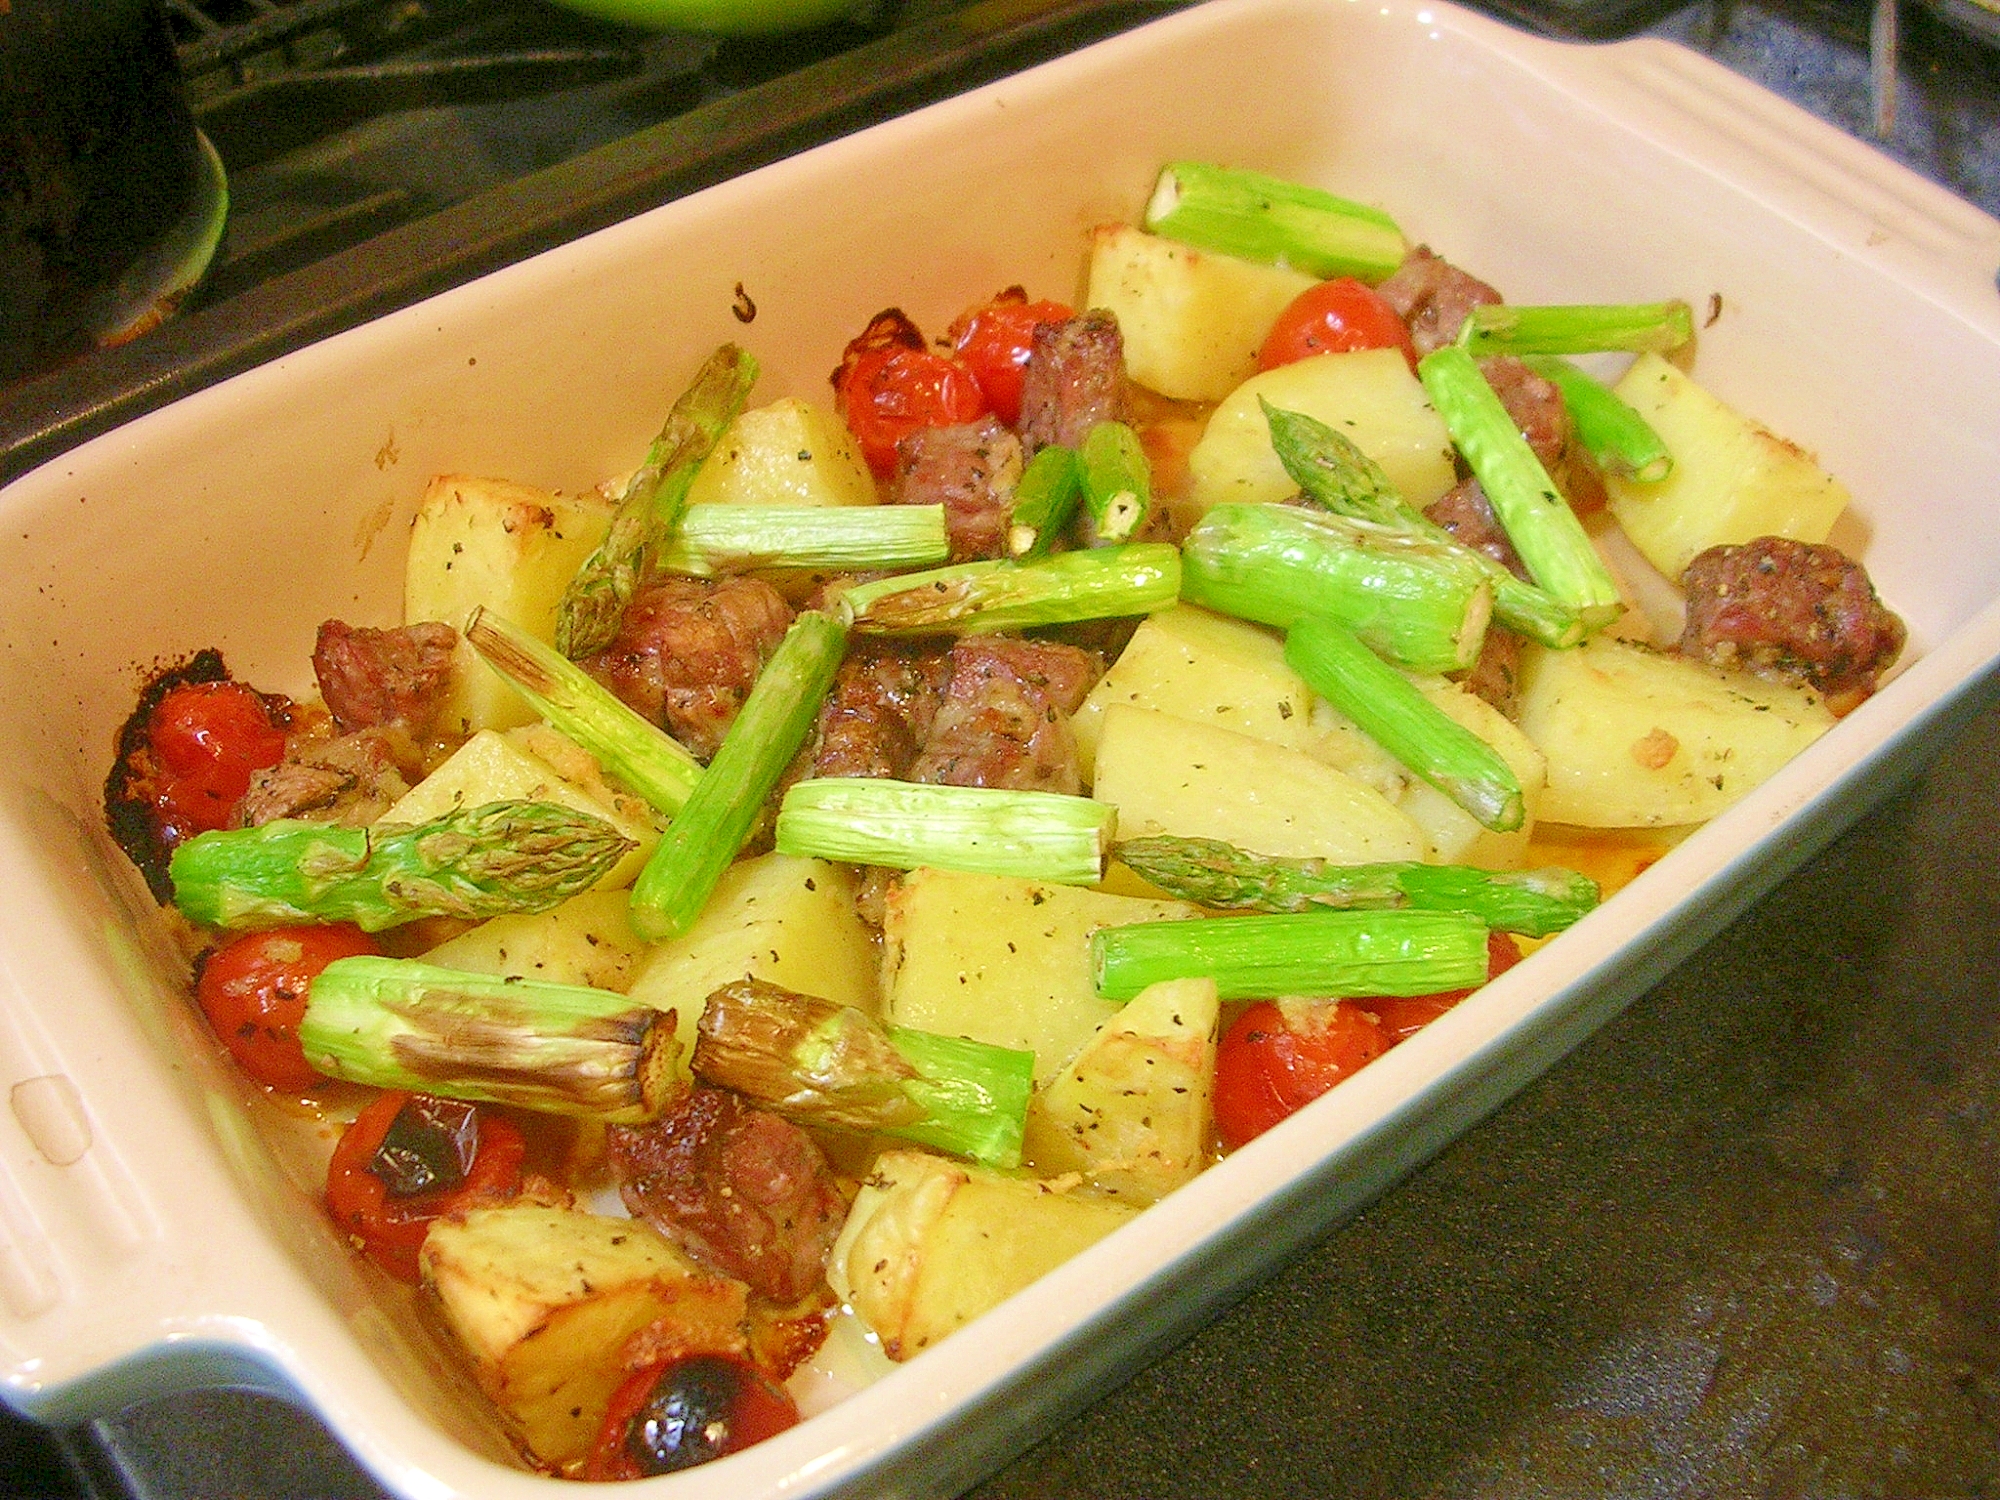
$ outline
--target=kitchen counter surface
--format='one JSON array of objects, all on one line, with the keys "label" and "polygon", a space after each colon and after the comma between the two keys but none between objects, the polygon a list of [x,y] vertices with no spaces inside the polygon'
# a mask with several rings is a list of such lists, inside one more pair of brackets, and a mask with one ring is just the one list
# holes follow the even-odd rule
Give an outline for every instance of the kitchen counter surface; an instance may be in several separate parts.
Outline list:
[{"label": "kitchen counter surface", "polygon": [[[1986,712],[1927,771],[1496,1116],[1199,1333],[972,1492],[967,1500],[1273,1500],[1277,1497],[1897,1497],[1903,1500],[2000,1495],[2000,881],[2000,711]],[[58,1447],[0,1417],[0,1495],[373,1496],[376,1492],[312,1423],[276,1403],[220,1393],[148,1404]],[[1869,119],[1866,9],[1812,0],[1716,3],[1671,10],[1644,29],[1693,47],[1866,139]],[[2000,53],[1917,11],[1906,16],[1896,126],[1884,150],[2000,215]],[[1589,30],[1587,11],[1543,12],[1554,30]]]}]

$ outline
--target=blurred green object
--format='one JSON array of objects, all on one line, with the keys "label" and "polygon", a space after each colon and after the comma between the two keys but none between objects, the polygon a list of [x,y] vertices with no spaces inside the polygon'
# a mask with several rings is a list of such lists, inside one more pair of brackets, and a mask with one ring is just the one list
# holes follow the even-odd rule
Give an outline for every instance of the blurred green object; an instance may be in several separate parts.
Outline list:
[{"label": "blurred green object", "polygon": [[559,5],[600,19],[661,30],[680,30],[721,35],[764,35],[823,26],[857,15],[873,7],[873,0],[555,0]]}]

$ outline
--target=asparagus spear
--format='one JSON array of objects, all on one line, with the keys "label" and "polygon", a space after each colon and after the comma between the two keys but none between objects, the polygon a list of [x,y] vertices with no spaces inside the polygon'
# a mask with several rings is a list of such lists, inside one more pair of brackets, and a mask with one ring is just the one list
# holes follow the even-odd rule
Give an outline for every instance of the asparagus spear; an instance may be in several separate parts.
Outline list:
[{"label": "asparagus spear", "polygon": [[1143,524],[1151,506],[1150,466],[1137,433],[1124,422],[1106,421],[1095,423],[1085,437],[1077,457],[1082,495],[1096,543],[1118,543],[1128,540]]},{"label": "asparagus spear", "polygon": [[1355,276],[1375,284],[1388,277],[1404,260],[1408,245],[1394,220],[1381,211],[1308,186],[1265,175],[1190,161],[1169,163],[1162,171],[1144,215],[1145,229],[1207,250],[1267,264],[1283,264],[1321,278]]},{"label": "asparagus spear", "polygon": [[1182,598],[1224,613],[1286,629],[1307,614],[1323,613],[1340,621],[1388,658],[1413,670],[1442,673],[1466,670],[1477,658],[1493,608],[1493,587],[1486,570],[1467,559],[1463,549],[1395,527],[1290,505],[1226,504],[1211,508],[1183,545]]},{"label": "asparagus spear", "polygon": [[694,1073],[707,1082],[734,1090],[767,1109],[805,1124],[883,1134],[924,1144],[1002,1169],[1018,1166],[1033,1077],[1034,1053],[880,1023],[860,1009],[793,992],[763,981],[747,980],[716,989],[704,1003],[693,1062]]},{"label": "asparagus spear", "polygon": [[1419,362],[1419,376],[1459,450],[1477,476],[1501,524],[1535,582],[1562,601],[1576,607],[1589,629],[1614,621],[1623,609],[1617,587],[1577,518],[1468,353],[1455,345],[1434,350]]},{"label": "asparagus spear", "polygon": [[1403,907],[1463,913],[1494,929],[1540,938],[1567,928],[1599,902],[1597,883],[1572,870],[1552,866],[1528,871],[1490,871],[1474,867],[1401,862],[1341,865],[1322,859],[1283,858],[1250,853],[1218,840],[1157,836],[1116,843],[1111,856],[1153,885],[1177,897],[1213,908],[1279,913],[1331,909],[1389,909]]},{"label": "asparagus spear", "polygon": [[1113,1001],[1128,1000],[1153,983],[1183,977],[1212,976],[1223,1000],[1304,996],[1420,995],[1473,987],[1485,982],[1488,963],[1487,928],[1477,920],[1457,913],[1414,909],[1365,911],[1322,910],[1189,921],[1162,921],[1101,928],[1091,936],[1091,959],[1098,994]]},{"label": "asparagus spear", "polygon": [[557,651],[572,660],[587,656],[609,644],[645,570],[650,552],[677,527],[690,483],[719,438],[739,413],[759,371],[754,358],[734,344],[725,344],[709,357],[686,392],[676,400],[638,471],[628,481],[605,539],[582,564],[560,601],[555,640]]},{"label": "asparagus spear", "polygon": [[1169,543],[1142,543],[1065,553],[1024,562],[980,561],[862,583],[843,594],[840,606],[856,631],[878,635],[973,634],[1149,613],[1174,604],[1182,585],[1181,556]]},{"label": "asparagus spear", "polygon": [[1434,539],[1484,571],[1493,587],[1493,616],[1502,624],[1558,650],[1578,644],[1586,633],[1578,611],[1524,580],[1484,553],[1466,546],[1408,502],[1380,468],[1344,434],[1306,414],[1281,410],[1262,400],[1276,456],[1307,497],[1333,513]]},{"label": "asparagus spear", "polygon": [[757,568],[809,568],[871,570],[925,567],[945,562],[949,552],[943,506],[866,505],[805,507],[698,505],[687,508],[676,536],[658,553],[657,564],[661,570],[699,576]]},{"label": "asparagus spear", "polygon": [[1525,814],[1522,789],[1512,769],[1488,743],[1457,722],[1335,620],[1310,615],[1296,623],[1286,635],[1285,660],[1317,694],[1350,717],[1403,764],[1444,793],[1488,830],[1507,833],[1521,827]]},{"label": "asparagus spear", "polygon": [[1525,363],[1559,387],[1578,436],[1602,469],[1636,481],[1650,483],[1665,480],[1672,473],[1673,457],[1664,442],[1640,414],[1612,390],[1566,360],[1552,356],[1528,356]]},{"label": "asparagus spear", "polygon": [[1022,877],[1069,884],[1092,884],[1102,878],[1105,853],[1115,820],[1115,809],[1091,799],[1044,792],[922,784],[874,778],[818,778],[796,782],[787,792],[777,820],[776,847],[781,853],[908,869],[929,866],[971,873]]},{"label": "asparagus spear", "polygon": [[1040,448],[1024,470],[1013,496],[1009,535],[1009,551],[1016,559],[1045,557],[1066,528],[1081,496],[1076,452],[1056,443]]},{"label": "asparagus spear", "polygon": [[426,824],[356,827],[283,819],[252,828],[206,832],[178,846],[169,865],[176,906],[198,925],[244,931],[304,923],[350,922],[373,932],[433,915],[479,920],[498,915],[544,911],[593,886],[634,844],[601,819],[554,803],[511,801],[455,810]]},{"label": "asparagus spear", "polygon": [[1694,339],[1691,309],[1683,300],[1645,304],[1525,306],[1495,304],[1475,307],[1460,329],[1456,342],[1476,357],[1495,354],[1544,355],[1619,351],[1669,353]]},{"label": "asparagus spear", "polygon": [[668,815],[678,812],[703,774],[700,764],[686,749],[580,669],[518,627],[481,607],[475,609],[464,630],[465,639],[543,718],[593,754],[604,768],[650,805]]},{"label": "asparagus spear", "polygon": [[416,961],[364,956],[335,960],[313,980],[298,1037],[310,1065],[330,1076],[368,1084],[634,1124],[655,1117],[685,1089],[674,1010],[656,1010],[613,991],[455,971]]},{"label": "asparagus spear", "polygon": [[776,785],[804,741],[843,657],[846,629],[830,615],[810,611],[799,616],[759,676],[706,772],[659,842],[634,887],[629,914],[634,931],[650,942],[676,936],[688,930],[707,902],[717,881],[739,852]]}]

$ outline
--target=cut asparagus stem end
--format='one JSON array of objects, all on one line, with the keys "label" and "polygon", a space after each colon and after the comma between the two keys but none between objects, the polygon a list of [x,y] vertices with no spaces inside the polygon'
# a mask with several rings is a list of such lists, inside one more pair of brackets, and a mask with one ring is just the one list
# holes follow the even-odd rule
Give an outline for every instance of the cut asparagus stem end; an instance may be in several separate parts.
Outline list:
[{"label": "cut asparagus stem end", "polygon": [[691,753],[564,657],[505,619],[478,607],[465,625],[464,636],[478,654],[553,726],[592,754],[611,775],[657,810],[669,815],[678,813],[704,772]]},{"label": "cut asparagus stem end", "polygon": [[169,866],[177,908],[193,923],[233,930],[251,930],[298,924],[348,922],[374,932],[435,915],[470,920],[547,910],[596,884],[635,845],[601,818],[550,802],[509,801],[458,809],[422,825],[378,824],[368,829],[284,819],[251,828],[205,832],[177,847]]},{"label": "cut asparagus stem end", "polygon": [[1169,606],[1178,599],[1182,583],[1181,554],[1168,543],[1146,543],[1090,549],[1020,562],[975,562],[867,582],[844,592],[841,610],[857,632],[880,635],[973,634],[1151,613]]},{"label": "cut asparagus stem end", "polygon": [[1190,977],[1213,977],[1224,1000],[1311,996],[1421,995],[1475,987],[1487,979],[1487,928],[1475,919],[1450,912],[1403,909],[1371,911],[1327,911],[1134,924],[1100,929],[1091,936],[1091,957],[1098,994],[1113,1001],[1129,1000],[1156,981]]},{"label": "cut asparagus stem end", "polygon": [[693,1066],[697,1078],[737,1091],[765,1108],[805,1124],[896,1136],[1001,1167],[1018,1166],[1033,1072],[1034,1054],[885,1024],[857,1009],[749,979],[711,993],[703,1009]]},{"label": "cut asparagus stem end", "polygon": [[1217,909],[1271,912],[1303,912],[1321,908],[1358,910],[1406,907],[1463,913],[1494,929],[1540,938],[1567,928],[1599,903],[1598,884],[1577,872],[1556,866],[1524,871],[1488,871],[1477,867],[1400,862],[1340,865],[1321,859],[1282,858],[1248,852],[1222,841],[1158,836],[1116,843],[1111,856],[1156,887],[1176,897]]},{"label": "cut asparagus stem end", "polygon": [[416,961],[363,956],[336,960],[313,980],[299,1037],[309,1064],[329,1076],[377,1086],[634,1124],[654,1118],[686,1088],[673,1010],[657,1011],[616,992],[455,971]]},{"label": "cut asparagus stem end", "polygon": [[657,565],[663,570],[697,576],[761,569],[789,568],[864,571],[934,566],[947,560],[949,549],[943,506],[888,505],[792,507],[749,505],[696,505],[685,511],[678,533],[660,552]]},{"label": "cut asparagus stem end", "polygon": [[1526,805],[1518,779],[1506,762],[1488,743],[1457,722],[1337,622],[1321,617],[1306,617],[1289,630],[1284,649],[1285,660],[1315,692],[1354,721],[1402,763],[1439,790],[1491,832],[1511,832],[1523,826]]},{"label": "cut asparagus stem end", "polygon": [[1073,449],[1053,444],[1040,449],[1026,467],[1015,490],[1010,517],[1009,552],[1018,559],[1045,556],[1070,523],[1081,494],[1077,457]]},{"label": "cut asparagus stem end", "polygon": [[1476,357],[1496,354],[1547,355],[1624,351],[1667,354],[1693,341],[1692,311],[1685,301],[1675,300],[1648,304],[1524,306],[1497,304],[1475,307],[1462,326],[1456,342]]},{"label": "cut asparagus stem end", "polygon": [[734,344],[723,344],[706,361],[687,390],[675,402],[641,464],[627,484],[605,538],[579,568],[560,601],[555,634],[556,651],[572,660],[591,655],[611,643],[654,549],[676,531],[692,480],[720,437],[741,410],[759,372],[756,359]]},{"label": "cut asparagus stem end", "polygon": [[1639,413],[1612,390],[1566,360],[1552,356],[1528,356],[1524,362],[1559,388],[1580,440],[1602,469],[1637,482],[1656,483],[1670,477],[1674,458],[1664,442]]},{"label": "cut asparagus stem end", "polygon": [[1494,607],[1495,589],[1491,575],[1462,547],[1405,529],[1290,505],[1224,504],[1211,508],[1183,545],[1182,598],[1220,612],[1285,629],[1310,613],[1335,616],[1386,657],[1412,670],[1439,673],[1464,671],[1476,660]]},{"label": "cut asparagus stem end", "polygon": [[1354,276],[1375,284],[1388,277],[1404,260],[1408,244],[1394,220],[1381,211],[1302,184],[1260,174],[1183,160],[1164,167],[1144,213],[1146,230],[1207,250],[1265,264],[1284,265],[1323,278]]},{"label": "cut asparagus stem end", "polygon": [[909,869],[927,866],[970,873],[1029,878],[1064,884],[1093,884],[1102,878],[1105,857],[1115,825],[1115,809],[1091,799],[1044,792],[921,784],[874,778],[820,778],[797,782],[787,792],[777,820],[776,847],[782,853]]},{"label": "cut asparagus stem end", "polygon": [[732,863],[813,724],[845,652],[846,630],[833,616],[810,611],[798,617],[761,673],[701,780],[659,842],[634,887],[629,914],[635,933],[651,942],[685,933],[702,911],[724,871]]},{"label": "cut asparagus stem end", "polygon": [[1151,507],[1150,466],[1136,432],[1124,422],[1106,421],[1095,424],[1086,435],[1077,458],[1083,496],[1097,542],[1121,543],[1135,534],[1144,521]]},{"label": "cut asparagus stem end", "polygon": [[1617,619],[1623,607],[1617,587],[1576,516],[1527,443],[1470,354],[1456,345],[1435,349],[1419,362],[1419,377],[1460,452],[1478,478],[1497,517],[1536,584],[1577,610],[1592,630]]}]

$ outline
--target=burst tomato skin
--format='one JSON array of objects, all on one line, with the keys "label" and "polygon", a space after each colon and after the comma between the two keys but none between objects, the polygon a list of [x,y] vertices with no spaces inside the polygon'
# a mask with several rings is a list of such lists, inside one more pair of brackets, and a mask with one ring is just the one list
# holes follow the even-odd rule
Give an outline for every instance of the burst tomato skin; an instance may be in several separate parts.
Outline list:
[{"label": "burst tomato skin", "polygon": [[[1316,1007],[1295,1027],[1276,1003],[1262,1001],[1245,1009],[1224,1034],[1217,1051],[1214,1108],[1216,1128],[1226,1149],[1237,1150],[1474,992],[1467,989],[1422,996],[1346,999]],[[1493,932],[1488,937],[1489,981],[1520,960],[1519,948],[1508,934]]]},{"label": "burst tomato skin", "polygon": [[297,1036],[312,979],[336,958],[380,953],[378,943],[355,927],[343,924],[272,929],[234,938],[208,956],[197,979],[196,998],[210,1026],[245,1072],[259,1083],[297,1093],[326,1081],[306,1061]]},{"label": "burst tomato skin", "polygon": [[645,1366],[628,1377],[613,1395],[583,1477],[592,1480],[630,1480],[679,1471],[746,1448],[797,1424],[800,1414],[788,1393],[751,1362],[732,1355],[711,1352]]},{"label": "burst tomato skin", "polygon": [[899,440],[920,428],[972,422],[987,412],[987,402],[971,369],[957,360],[929,349],[914,324],[897,309],[889,309],[872,319],[867,329],[846,347],[841,365],[833,377],[837,406],[876,478],[885,480],[894,475]]},{"label": "burst tomato skin", "polygon": [[492,1110],[480,1108],[478,1144],[469,1170],[457,1186],[426,1194],[397,1198],[370,1166],[402,1107],[414,1096],[404,1091],[386,1091],[365,1107],[339,1139],[329,1163],[326,1202],[333,1219],[369,1258],[396,1278],[414,1284],[419,1280],[418,1253],[432,1221],[459,1207],[486,1200],[511,1197],[520,1191],[527,1142],[517,1127]]},{"label": "burst tomato skin", "polygon": [[1279,315],[1260,350],[1257,364],[1263,372],[1318,354],[1389,348],[1400,349],[1414,372],[1417,356],[1407,327],[1391,306],[1371,288],[1355,278],[1336,278],[1307,289]]},{"label": "burst tomato skin", "polygon": [[155,706],[147,722],[147,742],[160,772],[152,798],[168,846],[195,834],[227,827],[255,772],[277,763],[284,753],[285,729],[275,722],[264,697],[241,683],[221,681],[183,684],[170,690]]},{"label": "burst tomato skin", "polygon": [[1073,309],[1052,300],[1029,301],[1023,288],[1016,286],[999,293],[992,301],[961,314],[948,329],[955,357],[972,372],[992,413],[1009,428],[1018,424],[1025,370],[1031,354],[1034,329],[1041,324],[1066,322],[1074,316]]}]

